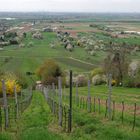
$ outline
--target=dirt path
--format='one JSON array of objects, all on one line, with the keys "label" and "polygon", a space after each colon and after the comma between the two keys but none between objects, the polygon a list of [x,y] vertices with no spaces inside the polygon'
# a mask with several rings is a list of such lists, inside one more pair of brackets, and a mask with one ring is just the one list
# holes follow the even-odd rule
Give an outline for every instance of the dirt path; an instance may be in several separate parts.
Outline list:
[{"label": "dirt path", "polygon": [[87,62],[83,61],[82,60],[71,57],[67,57],[69,58],[79,62],[93,66],[98,66],[98,65]]}]

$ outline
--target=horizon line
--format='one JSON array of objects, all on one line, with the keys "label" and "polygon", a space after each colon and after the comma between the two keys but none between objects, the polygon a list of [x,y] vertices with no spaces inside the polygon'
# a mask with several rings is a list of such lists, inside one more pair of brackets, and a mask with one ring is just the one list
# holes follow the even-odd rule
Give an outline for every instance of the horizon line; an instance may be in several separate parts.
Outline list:
[{"label": "horizon line", "polygon": [[140,12],[135,12],[137,11],[131,12],[126,12],[112,11],[103,11],[101,12],[97,11],[93,12],[89,12],[83,11],[85,12],[81,11],[0,11],[0,13],[85,13],[89,14],[87,13],[92,14],[98,13],[96,14],[101,13],[109,13],[107,14],[111,13],[115,13],[113,14],[117,13],[120,14],[118,13],[124,14],[128,14],[126,13],[130,14],[134,14],[132,13],[136,14],[140,14]]}]

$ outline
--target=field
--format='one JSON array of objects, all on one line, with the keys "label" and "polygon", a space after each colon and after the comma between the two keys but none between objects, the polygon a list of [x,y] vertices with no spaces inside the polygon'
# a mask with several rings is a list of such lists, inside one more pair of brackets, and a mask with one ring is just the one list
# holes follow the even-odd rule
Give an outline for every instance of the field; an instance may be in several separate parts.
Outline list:
[{"label": "field", "polygon": [[[49,16],[45,18],[44,14],[31,15],[31,13],[26,16],[26,15],[15,14],[15,21],[8,21],[4,20],[4,24],[10,25],[12,31],[18,33],[18,37],[26,31],[26,37],[22,38],[22,40],[20,44],[15,45],[0,46],[0,72],[7,72],[14,73],[18,75],[22,75],[22,79],[28,86],[32,85],[35,81],[40,80],[36,75],[37,70],[45,60],[54,59],[60,66],[61,70],[68,72],[69,70],[73,70],[73,76],[82,75],[84,74],[88,77],[93,69],[101,67],[104,65],[104,60],[110,52],[108,48],[110,42],[121,46],[124,43],[126,48],[127,46],[129,51],[128,56],[128,60],[133,61],[140,61],[140,52],[139,50],[132,53],[135,48],[140,46],[140,35],[136,34],[129,34],[121,33],[119,32],[131,31],[140,32],[140,22],[137,14],[133,20],[127,15],[114,18],[111,15],[104,17],[106,15],[91,15],[89,16],[85,14],[81,15],[69,15]],[[4,129],[0,133],[0,140],[47,140],[61,140],[65,139],[70,140],[140,140],[140,88],[117,87],[115,86],[112,87],[112,97],[111,95],[112,102],[113,120],[109,120],[108,116],[106,116],[106,101],[108,98],[109,90],[107,84],[99,85],[96,86],[91,84],[90,92],[91,96],[91,112],[88,112],[87,106],[88,87],[86,86],[78,88],[79,98],[79,102],[76,106],[76,88],[74,84],[73,89],[72,133],[69,133],[64,130],[64,122],[65,118],[63,118],[63,127],[58,126],[58,112],[54,115],[49,100],[48,103],[40,90],[34,90],[30,106],[21,113],[19,119],[18,118],[6,132]],[[62,31],[62,33],[68,32],[73,40],[75,46],[72,51],[65,49],[64,42],[60,39],[58,37],[57,31],[51,32],[43,32],[42,30],[48,26],[53,28],[57,28]],[[69,102],[69,88],[62,88],[62,105],[67,106]],[[42,39],[33,38],[33,32],[40,32],[43,37]],[[32,72],[36,74],[30,77],[26,75],[26,72]],[[91,56],[92,47],[98,48],[94,50],[96,54]],[[7,98],[10,103],[14,103],[12,99]],[[56,103],[58,103],[58,95],[55,98]],[[133,123],[135,123],[135,128],[132,132]],[[102,49],[99,48],[100,44],[104,46]],[[56,93],[60,93],[58,89],[55,89]],[[134,114],[136,117],[136,122],[134,122]],[[81,46],[76,44],[81,41]],[[20,47],[20,45],[24,43],[24,47]],[[2,98],[0,98],[1,104],[2,106]],[[136,105],[136,115],[135,113],[135,103]],[[89,45],[91,48],[85,48]],[[48,93],[52,95],[52,91]],[[3,121],[3,128],[4,126],[4,119]],[[83,41],[85,38],[86,43]],[[33,44],[30,47],[29,44]],[[54,47],[50,46],[54,45]]]}]

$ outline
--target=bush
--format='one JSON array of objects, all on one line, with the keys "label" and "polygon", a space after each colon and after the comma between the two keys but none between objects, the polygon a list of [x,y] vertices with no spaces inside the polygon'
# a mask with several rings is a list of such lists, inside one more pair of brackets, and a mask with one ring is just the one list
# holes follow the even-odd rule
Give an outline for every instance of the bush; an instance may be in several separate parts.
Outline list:
[{"label": "bush", "polygon": [[95,68],[91,73],[91,75],[92,77],[98,74],[100,75],[104,74],[104,70],[101,68]]},{"label": "bush", "polygon": [[123,86],[128,87],[129,87],[133,88],[131,87],[140,88],[140,75],[139,75],[135,77],[131,77],[129,76],[125,77],[123,82]]},{"label": "bush", "polygon": [[16,45],[20,43],[20,39],[17,37],[10,39],[10,44],[12,45]]},{"label": "bush", "polygon": [[34,43],[33,42],[29,42],[27,46],[29,47],[29,48],[34,46]]},{"label": "bush", "polygon": [[8,42],[0,42],[0,46],[2,47],[10,45],[10,44],[9,40]]},{"label": "bush", "polygon": [[25,44],[21,43],[20,45],[19,43],[19,48],[24,48],[25,46]]},{"label": "bush", "polygon": [[123,86],[128,87],[135,87],[135,79],[133,77],[129,77],[129,76],[125,78],[123,82]]},{"label": "bush", "polygon": [[[9,95],[14,95],[14,87],[16,87],[17,94],[18,92],[19,94],[21,90],[21,86],[19,85],[15,75],[9,73],[5,74],[3,75],[5,76],[0,77],[5,80],[6,89],[6,93]],[[0,95],[2,95],[2,82],[0,82]]]},{"label": "bush", "polygon": [[17,37],[17,33],[15,32],[6,32],[8,33],[4,33],[4,36],[7,38],[13,38]]},{"label": "bush", "polygon": [[77,81],[79,86],[82,87],[87,85],[87,81],[88,81],[87,77],[84,75],[79,75],[76,77],[76,81]]},{"label": "bush", "polygon": [[61,76],[62,78],[62,83],[65,84],[65,77],[58,64],[53,60],[48,60],[46,61],[45,61],[43,65],[41,65],[37,71],[37,74],[40,78],[43,84],[50,85],[53,83],[55,83],[57,86],[58,82],[58,77]]},{"label": "bush", "polygon": [[112,80],[112,84],[111,82],[112,86],[113,86],[117,85],[117,81],[116,80]]},{"label": "bush", "polygon": [[107,80],[106,81],[106,76],[104,75],[100,75],[99,74],[95,75],[92,79],[92,83],[95,85],[98,85],[105,84]]},{"label": "bush", "polygon": [[90,53],[91,56],[96,56],[96,53],[93,49]]},{"label": "bush", "polygon": [[40,39],[38,40],[43,39],[43,37],[41,33],[39,32],[37,32],[33,34],[32,37],[32,38],[36,39]]},{"label": "bush", "polygon": [[130,63],[135,65],[131,65],[131,70],[129,67],[128,74],[124,79],[123,82],[123,86],[129,87],[133,87],[140,88],[140,69],[139,65],[138,65],[135,63]]}]

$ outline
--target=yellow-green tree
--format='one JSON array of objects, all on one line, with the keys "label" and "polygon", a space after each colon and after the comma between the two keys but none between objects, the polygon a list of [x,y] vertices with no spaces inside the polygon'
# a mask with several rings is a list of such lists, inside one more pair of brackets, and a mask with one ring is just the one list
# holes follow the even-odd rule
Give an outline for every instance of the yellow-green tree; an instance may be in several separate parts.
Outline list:
[{"label": "yellow-green tree", "polygon": [[59,66],[54,60],[50,59],[46,61],[38,68],[37,73],[37,74],[40,78],[43,84],[49,84],[51,85],[53,83],[57,84],[58,80],[58,77],[61,76],[64,84],[65,79],[64,81],[64,75]]}]

